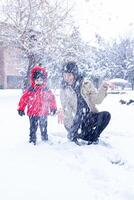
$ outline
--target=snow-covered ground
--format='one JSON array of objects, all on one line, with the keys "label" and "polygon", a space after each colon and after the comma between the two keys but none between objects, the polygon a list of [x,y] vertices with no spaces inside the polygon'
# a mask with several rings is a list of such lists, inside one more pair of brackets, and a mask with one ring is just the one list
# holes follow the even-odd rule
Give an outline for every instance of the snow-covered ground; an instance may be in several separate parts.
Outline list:
[{"label": "snow-covered ground", "polygon": [[[17,105],[21,94],[21,90],[0,90],[0,200],[7,200],[72,200],[76,199],[93,200],[134,200],[134,158],[133,154],[134,150],[134,105],[122,105],[118,102],[121,98],[126,100],[134,97],[133,91],[126,94],[109,94],[102,104],[99,107],[100,110],[107,110],[111,112],[112,118],[109,125],[102,134],[100,144],[87,146],[88,145],[78,146],[70,142],[66,138],[66,132],[63,126],[57,123],[57,117],[49,117],[48,133],[50,141],[46,143],[43,143],[40,138],[40,133],[38,129],[38,142],[36,146],[28,143],[29,136],[29,122],[27,116],[22,117],[18,116],[17,109]],[[56,100],[59,102],[58,95]]]}]

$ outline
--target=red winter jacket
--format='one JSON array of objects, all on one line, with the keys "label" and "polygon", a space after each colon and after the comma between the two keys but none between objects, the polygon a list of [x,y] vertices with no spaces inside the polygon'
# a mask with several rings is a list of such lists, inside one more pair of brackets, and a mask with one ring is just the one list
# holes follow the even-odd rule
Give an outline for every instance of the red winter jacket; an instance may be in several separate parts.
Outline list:
[{"label": "red winter jacket", "polygon": [[[36,66],[32,69],[31,73],[31,77],[30,78],[31,82],[31,86],[24,92],[21,98],[18,106],[18,110],[20,110],[24,111],[26,106],[27,106],[27,115],[30,116],[46,116],[53,110],[57,109],[55,97],[51,90],[49,90],[46,86],[47,73],[45,69],[41,67],[37,66]],[[36,70],[39,70],[44,73],[45,79],[43,85],[39,86],[36,86],[34,82],[33,75]]]}]

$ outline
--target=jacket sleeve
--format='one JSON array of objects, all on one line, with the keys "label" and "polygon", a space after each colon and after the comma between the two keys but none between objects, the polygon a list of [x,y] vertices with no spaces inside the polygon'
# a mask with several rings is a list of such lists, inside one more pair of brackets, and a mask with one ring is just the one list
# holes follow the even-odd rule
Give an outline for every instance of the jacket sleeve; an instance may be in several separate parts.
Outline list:
[{"label": "jacket sleeve", "polygon": [[30,95],[28,90],[26,90],[21,97],[18,105],[18,109],[16,110],[20,110],[24,111],[26,106],[27,106],[27,104],[29,100],[29,95]]},{"label": "jacket sleeve", "polygon": [[65,108],[67,103],[66,100],[64,93],[64,92],[61,88],[60,93],[60,99],[63,110]]},{"label": "jacket sleeve", "polygon": [[52,91],[49,92],[50,96],[49,95],[50,99],[50,105],[49,103],[50,107],[50,110],[57,110],[57,107],[55,95],[52,93]]},{"label": "jacket sleeve", "polygon": [[87,93],[88,96],[91,102],[95,104],[100,104],[104,99],[107,95],[107,88],[104,87],[102,83],[101,87],[97,90],[93,84],[92,85],[91,81],[87,81],[83,83],[83,93]]},{"label": "jacket sleeve", "polygon": [[64,120],[63,118],[65,128],[66,128],[68,132],[73,124],[73,121],[76,113],[77,111],[77,100],[75,97],[73,100],[72,92],[70,92],[70,88],[65,88],[67,89],[61,89],[60,92],[60,100],[64,116]]},{"label": "jacket sleeve", "polygon": [[[60,92],[60,99],[62,107],[64,112],[66,112],[67,109],[68,109],[68,111],[67,111],[68,113],[70,109],[71,111],[72,110],[73,113],[74,109],[73,111],[74,105],[75,103],[73,99],[71,99],[70,92],[66,90],[68,89],[65,90],[61,89]],[[69,109],[68,108],[71,108]]]}]

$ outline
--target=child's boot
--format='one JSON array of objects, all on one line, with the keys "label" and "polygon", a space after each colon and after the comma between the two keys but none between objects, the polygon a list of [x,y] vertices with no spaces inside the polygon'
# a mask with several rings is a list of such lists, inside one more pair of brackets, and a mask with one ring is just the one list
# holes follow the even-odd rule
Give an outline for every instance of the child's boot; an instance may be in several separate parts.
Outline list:
[{"label": "child's boot", "polygon": [[47,141],[48,139],[48,134],[46,133],[42,133],[41,136],[42,141]]},{"label": "child's boot", "polygon": [[30,143],[34,143],[32,144],[36,145],[36,135],[34,134],[30,134],[29,144]]},{"label": "child's boot", "polygon": [[29,142],[30,143],[34,143],[32,144],[36,145],[36,139],[31,139],[30,137]]}]

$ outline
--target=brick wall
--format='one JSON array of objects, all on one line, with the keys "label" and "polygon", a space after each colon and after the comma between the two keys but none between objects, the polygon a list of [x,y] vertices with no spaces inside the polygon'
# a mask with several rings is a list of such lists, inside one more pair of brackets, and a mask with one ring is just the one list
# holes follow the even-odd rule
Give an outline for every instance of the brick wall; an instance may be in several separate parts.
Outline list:
[{"label": "brick wall", "polygon": [[13,48],[6,48],[4,51],[4,57],[5,67],[5,71],[6,75],[19,75],[19,71],[20,59],[20,53],[19,49]]},{"label": "brick wall", "polygon": [[5,84],[5,74],[4,61],[4,49],[2,48],[0,48],[0,89],[3,89]]},{"label": "brick wall", "polygon": [[20,50],[16,48],[6,48],[3,53],[4,65],[5,77],[5,81],[4,88],[19,88],[20,86],[21,77],[20,76],[20,72],[19,74],[22,64],[22,62],[25,62],[22,60],[22,56]]}]

